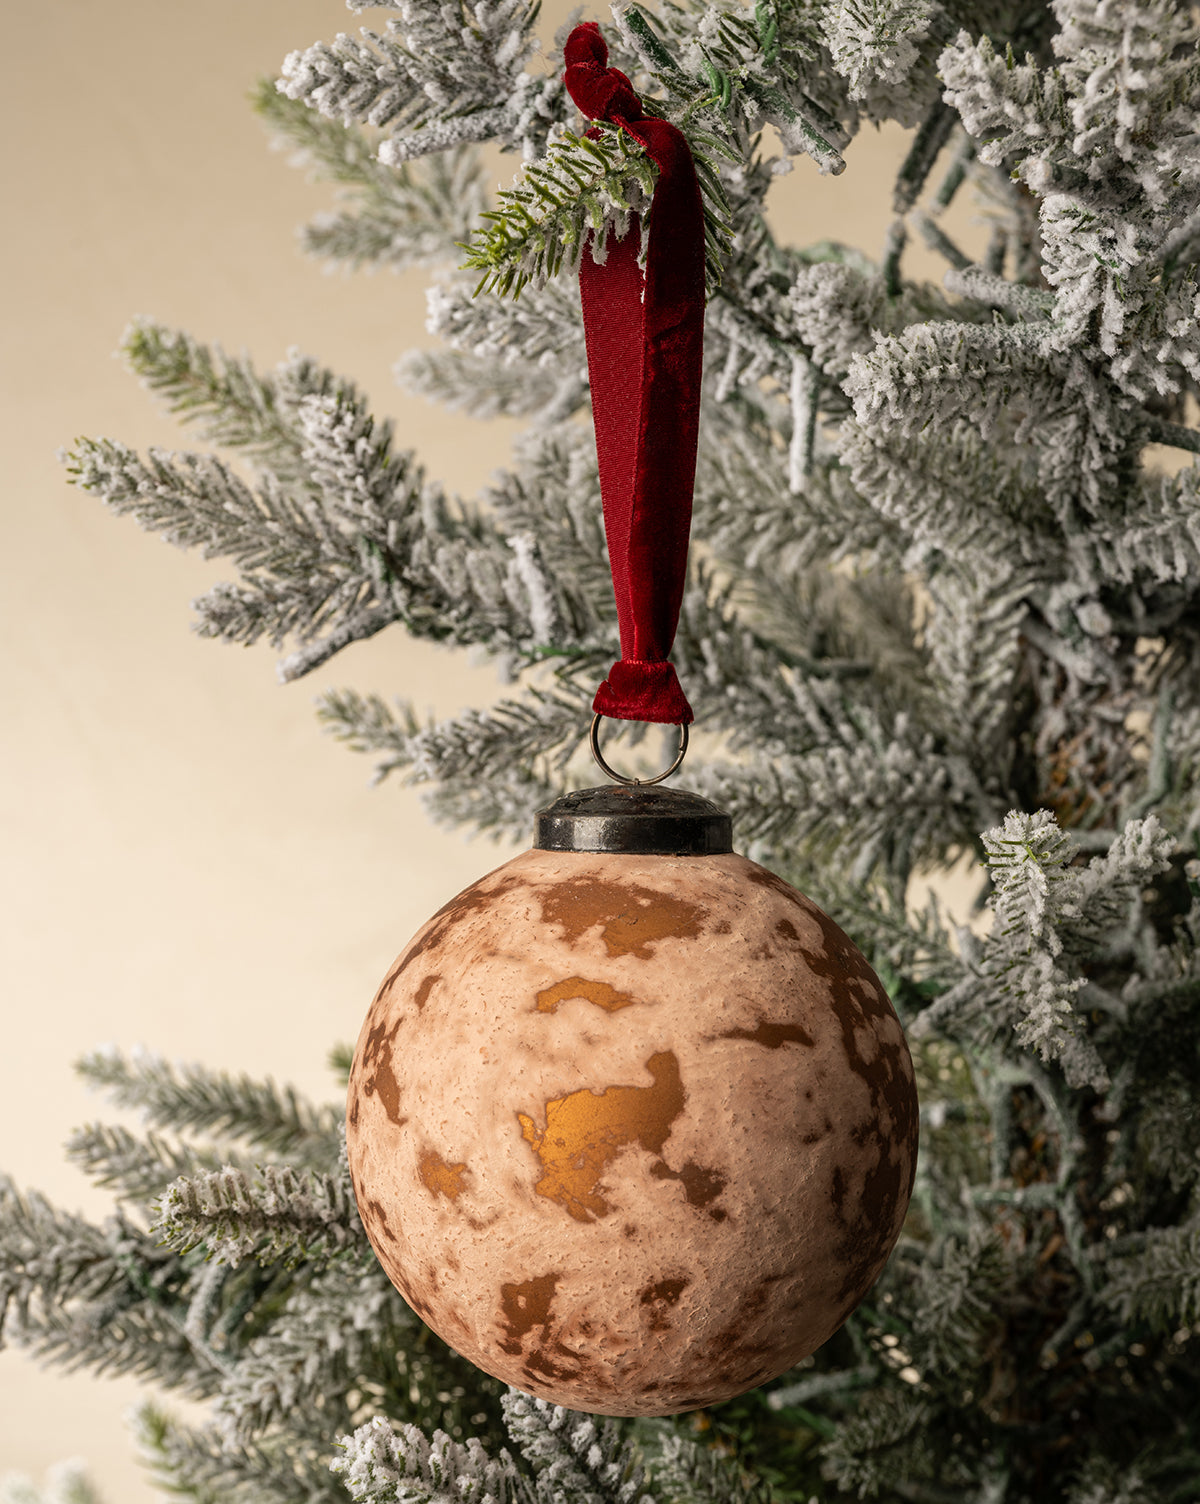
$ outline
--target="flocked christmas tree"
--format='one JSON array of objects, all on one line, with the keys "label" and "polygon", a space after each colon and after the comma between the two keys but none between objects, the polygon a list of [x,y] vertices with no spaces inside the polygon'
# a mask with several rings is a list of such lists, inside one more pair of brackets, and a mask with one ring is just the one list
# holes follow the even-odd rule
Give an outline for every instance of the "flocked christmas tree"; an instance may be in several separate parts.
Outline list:
[{"label": "flocked christmas tree", "polygon": [[[139,1374],[211,1405],[211,1423],[193,1429],[148,1405],[141,1440],[165,1487],[194,1500],[717,1504],[752,1498],[1131,1504],[1200,1499],[1200,880],[1200,502],[1194,468],[1158,470],[1148,444],[1200,451],[1186,413],[1200,386],[1200,58],[1191,8],[1164,0],[769,0],[682,4],[614,7],[612,58],[691,140],[705,189],[710,281],[694,562],[674,656],[706,733],[687,780],[732,810],[741,846],[813,895],[851,932],[885,980],[908,1031],[922,1084],[923,1137],[914,1208],[885,1275],[840,1333],[795,1371],[734,1403],[672,1420],[600,1423],[502,1390],[422,1327],[376,1265],[353,1209],[337,1116],[266,1084],[109,1053],[86,1059],[83,1073],[147,1120],[145,1136],[99,1125],[80,1131],[71,1153],[120,1199],[114,1221],[99,1228],[7,1187],[0,1212],[0,1279],[6,1336],[57,1362]],[[325,699],[325,722],[387,774],[424,785],[438,819],[527,838],[532,814],[564,787],[615,642],[574,270],[586,239],[622,229],[653,188],[653,165],[620,130],[585,142],[527,0],[401,0],[387,29],[295,52],[260,104],[271,125],[350,192],[346,209],[307,230],[313,252],[357,265],[442,264],[429,315],[442,347],[401,361],[405,384],[471,414],[527,418],[514,465],[473,502],[447,497],[348,382],[299,357],[265,374],[160,326],[135,325],[125,346],[132,367],[237,465],[209,453],[140,455],[113,441],[80,442],[67,461],[77,484],[172,541],[231,559],[239,577],[199,601],[202,634],[290,646],[280,670],[291,679],[384,627],[492,654],[514,686],[499,706],[436,724],[348,689]],[[837,244],[780,245],[763,217],[771,181],[800,152],[836,174],[859,127],[883,119],[914,127],[883,261]],[[945,865],[967,848],[987,863],[990,930],[906,908],[914,870]],[[994,230],[983,262],[970,262],[938,223],[961,191],[983,194]],[[520,152],[518,181],[487,209],[477,143]],[[948,261],[942,287],[905,279],[904,242],[914,228]]]}]

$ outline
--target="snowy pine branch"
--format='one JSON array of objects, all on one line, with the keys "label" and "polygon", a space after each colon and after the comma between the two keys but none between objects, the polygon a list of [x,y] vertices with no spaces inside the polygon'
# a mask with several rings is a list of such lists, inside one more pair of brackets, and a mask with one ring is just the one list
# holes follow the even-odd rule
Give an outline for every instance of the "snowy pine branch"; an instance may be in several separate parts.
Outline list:
[{"label": "snowy pine branch", "polygon": [[774,774],[790,789],[798,779],[805,792],[803,799],[773,797],[767,757],[749,759],[748,766],[714,764],[695,779],[696,786],[731,810],[747,838],[768,841],[775,850],[799,847],[809,860],[835,861],[855,853],[851,870],[856,881],[864,881],[887,847],[891,859],[902,872],[928,859],[950,839],[965,842],[989,803],[965,758],[936,753],[934,739],[904,716],[885,724],[861,706],[845,717],[826,722],[817,748],[801,756],[771,759]]},{"label": "snowy pine branch", "polygon": [[848,82],[851,99],[877,102],[881,93],[893,105],[907,85],[910,96],[918,94],[901,117],[911,124],[909,112],[928,97],[928,88],[913,90],[909,79],[920,56],[921,46],[929,35],[934,12],[941,9],[929,0],[849,0],[844,4],[826,6],[822,24],[834,67]]},{"label": "snowy pine branch", "polygon": [[1025,661],[1024,629],[1029,615],[1029,597],[1034,594],[1032,570],[1017,570],[1006,560],[989,571],[940,570],[928,582],[932,606],[925,634],[928,674],[949,745],[970,756],[980,779],[997,789],[1004,786],[1012,770],[1006,724],[1011,720],[1018,678]]},{"label": "snowy pine branch", "polygon": [[221,1153],[170,1140],[152,1132],[139,1137],[120,1125],[93,1123],[74,1131],[66,1142],[66,1156],[100,1186],[114,1189],[120,1196],[139,1201],[148,1200],[162,1193],[172,1181],[199,1168],[217,1169],[238,1161],[227,1151]]},{"label": "snowy pine branch", "polygon": [[486,202],[479,154],[471,147],[452,148],[415,165],[387,166],[376,157],[376,133],[329,119],[281,93],[272,83],[263,81],[255,97],[255,106],[276,135],[278,144],[292,149],[292,160],[317,176],[334,180],[347,207],[315,217],[301,232],[301,243],[308,253],[353,267],[383,265],[395,268],[447,259],[470,232]]},{"label": "snowy pine branch", "polygon": [[1154,1229],[1143,1239],[1135,1252],[1110,1258],[1106,1264],[1105,1300],[1117,1307],[1126,1322],[1141,1320],[1156,1328],[1186,1326],[1200,1318],[1200,1228],[1193,1224],[1185,1227]]},{"label": "snowy pine branch", "polygon": [[[1096,0],[1078,6],[1061,0],[1053,7],[1062,28],[1053,41],[1058,63],[1053,69],[999,55],[987,35],[975,42],[963,31],[939,59],[948,94],[988,164],[1008,164],[1042,198],[1041,232],[1046,279],[1056,294],[1051,325],[1052,349],[1081,351],[1103,362],[1115,383],[1136,397],[1179,390],[1182,369],[1195,377],[1200,348],[1194,269],[1170,261],[1174,234],[1200,204],[1200,174],[1193,145],[1200,115],[1197,101],[1196,23],[1191,14],[1162,0],[1123,7]],[[1153,137],[1156,148],[1147,153],[1141,144]]]},{"label": "snowy pine branch", "polygon": [[476,290],[518,295],[528,282],[539,285],[562,272],[575,272],[585,249],[603,260],[610,235],[623,240],[635,214],[643,217],[643,255],[649,205],[653,195],[658,170],[643,148],[626,130],[601,122],[596,140],[565,131],[553,140],[544,159],[527,165],[509,190],[500,191],[496,209],[483,212],[487,225],[467,248],[466,267],[483,273]]},{"label": "snowy pine branch", "polygon": [[520,301],[475,297],[469,282],[460,280],[432,285],[427,294],[427,328],[452,348],[517,368],[528,375],[529,367],[555,367],[568,362],[577,364],[586,383],[586,356],[577,284],[562,280],[527,289]]},{"label": "snowy pine branch", "polygon": [[1070,865],[1075,850],[1069,835],[1059,829],[1047,810],[1034,815],[1010,814],[1002,827],[985,833],[984,841],[995,886],[994,905],[998,932],[1018,944],[1027,937],[1029,944],[1044,943],[1055,956],[1066,948],[1083,946],[1103,935],[1111,935],[1125,908],[1152,876],[1165,870],[1174,841],[1154,817],[1126,825],[1103,856],[1092,859],[1084,868]]},{"label": "snowy pine branch", "polygon": [[844,385],[855,406],[855,419],[864,428],[876,427],[905,436],[969,421],[987,439],[1016,419],[1011,438],[1017,445],[1031,445],[1046,496],[1064,521],[1078,512],[1095,513],[1118,493],[1129,452],[1140,440],[1138,416],[1077,355],[1057,356],[1051,351],[1043,325],[980,326],[949,323],[914,325],[901,336],[880,340],[871,352],[854,356]]},{"label": "snowy pine branch", "polygon": [[1147,476],[1129,498],[1128,506],[1111,519],[1098,520],[1096,526],[1070,541],[1070,554],[1083,579],[1090,581],[1110,580],[1145,586],[1179,582],[1191,597],[1200,585],[1200,474],[1192,467],[1172,476]]},{"label": "snowy pine branch", "polygon": [[499,414],[532,415],[538,428],[557,426],[585,405],[589,387],[577,286],[561,278],[541,285],[527,284],[520,299],[472,295],[472,286],[459,281],[436,284],[429,289],[426,327],[449,348],[408,351],[394,368],[400,384],[410,391],[482,419]]},{"label": "snowy pine branch", "polygon": [[347,645],[402,620],[415,635],[533,649],[546,645],[555,625],[555,588],[541,567],[535,541],[500,537],[483,517],[447,500],[409,454],[393,452],[390,423],[376,424],[351,388],[337,387],[323,395],[308,392],[296,404],[297,445],[303,485],[289,484],[268,470],[255,491],[216,456],[150,451],[145,459],[118,442],[82,439],[66,458],[71,480],[177,545],[231,558],[242,569],[241,583],[218,585],[196,603],[200,634],[246,643],[265,637],[277,647],[292,635],[300,644],[278,667],[285,681],[309,672]]},{"label": "snowy pine branch", "polygon": [[328,1470],[329,1445],[318,1435],[275,1435],[256,1441],[240,1441],[226,1436],[215,1426],[190,1427],[150,1402],[140,1407],[136,1417],[136,1433],[146,1465],[165,1491],[192,1499],[197,1504],[346,1504],[346,1495]]},{"label": "snowy pine branch", "polygon": [[312,1106],[290,1086],[280,1088],[274,1082],[221,1072],[192,1064],[173,1064],[158,1056],[142,1052],[126,1056],[112,1049],[88,1054],[78,1062],[77,1070],[89,1085],[103,1090],[117,1106],[137,1111],[148,1125],[211,1135],[220,1142],[233,1141],[274,1155],[286,1150],[292,1162],[325,1171],[336,1162],[340,1151],[340,1116],[333,1108]]},{"label": "snowy pine branch", "polygon": [[25,1474],[9,1472],[0,1475],[0,1504],[103,1504],[102,1496],[79,1460],[71,1460],[52,1465],[46,1471],[44,1482],[40,1488]]},{"label": "snowy pine branch", "polygon": [[429,289],[426,328],[445,342],[442,348],[408,351],[395,365],[397,381],[409,391],[480,418],[504,414],[533,416],[535,428],[555,427],[585,406],[589,388],[577,287],[562,279],[539,286],[527,285],[520,300],[472,295],[471,285],[459,281],[439,283]]},{"label": "snowy pine branch", "polygon": [[354,269],[384,265],[398,270],[408,266],[444,262],[470,233],[486,205],[480,161],[475,153],[461,148],[432,157],[423,171],[409,167],[390,172],[389,195],[377,202],[370,198],[351,209],[317,216],[304,227],[300,242],[307,253]]},{"label": "snowy pine branch", "polygon": [[581,1504],[655,1504],[651,1495],[642,1493],[646,1479],[634,1448],[614,1421],[575,1412],[511,1389],[502,1402],[506,1426],[526,1462],[535,1471],[537,1504],[549,1504],[565,1495],[579,1500]]},{"label": "snowy pine branch", "polygon": [[1148,878],[1165,869],[1174,842],[1153,817],[1127,824],[1104,857],[1094,858],[1084,867],[1070,866],[1075,846],[1046,810],[1032,816],[1012,812],[1001,826],[985,832],[983,839],[995,887],[994,906],[996,921],[985,964],[1019,1011],[1015,1037],[1022,1046],[1037,1050],[1044,1060],[1061,1058],[1070,1085],[1106,1086],[1109,1077],[1093,1045],[1086,1038],[1074,999],[1085,983],[1078,960],[1103,935],[1110,941]]},{"label": "snowy pine branch", "polygon": [[461,1504],[530,1504],[533,1490],[506,1451],[493,1459],[476,1437],[460,1444],[439,1430],[429,1439],[413,1425],[395,1427],[378,1417],[341,1440],[342,1455],[335,1459],[332,1470],[344,1477],[347,1489],[357,1504]]},{"label": "snowy pine branch", "polygon": [[[292,634],[306,647],[280,666],[285,678],[307,671],[349,641],[371,635],[406,614],[388,573],[385,552],[389,520],[418,506],[425,483],[419,470],[410,480],[405,459],[393,466],[377,452],[372,458],[375,484],[362,493],[353,487],[331,494],[339,476],[325,461],[327,452],[353,448],[364,432],[357,415],[340,425],[337,400],[311,397],[307,414],[306,469],[326,484],[290,495],[269,475],[255,492],[216,456],[150,451],[144,460],[126,446],[106,441],[81,440],[67,462],[71,478],[84,489],[100,495],[117,514],[132,514],[139,524],[181,547],[199,548],[206,557],[231,556],[243,569],[242,584],[219,584],[196,602],[199,634],[248,643],[264,637],[278,648]],[[334,502],[328,514],[321,503]]]},{"label": "snowy pine branch", "polygon": [[649,1434],[641,1438],[649,1483],[655,1497],[669,1499],[672,1504],[770,1504],[771,1491],[764,1481],[747,1472],[737,1459],[722,1448],[702,1445],[683,1435],[671,1423],[651,1423],[646,1428]]},{"label": "snowy pine branch", "polygon": [[[821,36],[805,7],[765,2],[750,12],[738,4],[721,3],[698,15],[680,6],[664,5],[654,12],[638,4],[614,6],[614,17],[623,42],[664,92],[673,116],[698,113],[720,138],[737,141],[762,124],[774,125],[788,154],[808,153],[823,173],[840,174],[846,167],[841,153],[851,137],[836,115],[843,101],[841,88],[828,95],[828,75],[815,88],[805,64],[814,61]],[[825,92],[827,103],[813,96]]]},{"label": "snowy pine branch", "polygon": [[197,426],[205,438],[218,445],[245,450],[248,459],[271,469],[278,477],[294,480],[303,474],[301,433],[298,421],[298,405],[305,396],[337,394],[353,400],[353,387],[296,353],[269,374],[261,375],[245,357],[231,358],[217,346],[210,346],[148,319],[134,320],[121,341],[121,355],[149,389],[165,398],[169,410],[183,421]]},{"label": "snowy pine branch", "polygon": [[311,1170],[296,1171],[289,1166],[265,1165],[253,1173],[228,1168],[180,1177],[169,1186],[158,1204],[155,1227],[165,1246],[184,1253],[200,1245],[209,1257],[234,1267],[253,1252],[262,1263],[295,1263],[325,1259],[363,1242],[363,1234],[350,1188],[341,1178]]},{"label": "snowy pine branch", "polygon": [[394,1387],[411,1395],[410,1418],[422,1423],[452,1420],[454,1407],[439,1407],[435,1395],[462,1388],[467,1369],[465,1361],[436,1344],[415,1342],[421,1325],[375,1262],[339,1260],[294,1284],[270,1325],[251,1339],[232,1374],[227,1377],[215,1408],[216,1427],[228,1438],[244,1442],[278,1427],[287,1428],[299,1412],[307,1416],[316,1434],[327,1436],[329,1396],[367,1385],[385,1393]]},{"label": "snowy pine branch", "polygon": [[332,44],[319,43],[286,59],[277,88],[287,96],[346,124],[359,122],[388,131],[379,151],[380,160],[394,166],[429,152],[497,137],[534,155],[543,146],[548,128],[563,113],[563,87],[557,78],[537,78],[523,71],[532,46],[531,29],[538,10],[526,0],[495,0],[469,7],[456,0],[430,5],[408,0],[382,34],[363,28],[361,41],[341,33]]},{"label": "snowy pine branch", "polygon": [[376,781],[402,771],[408,784],[439,783],[470,770],[481,783],[502,774],[506,766],[514,762],[528,769],[551,753],[559,753],[551,762],[558,768],[572,755],[587,732],[588,714],[578,701],[558,694],[532,692],[529,699],[503,701],[485,711],[470,710],[453,719],[420,723],[410,704],[401,703],[394,712],[377,696],[363,696],[350,691],[330,691],[319,701],[319,717],[336,737],[349,743],[355,751],[384,754],[375,769]]},{"label": "snowy pine branch", "polygon": [[1031,57],[1021,64],[1013,55],[998,54],[991,39],[985,35],[975,43],[966,31],[960,32],[952,47],[947,48],[939,61],[952,101],[969,133],[978,140],[985,161],[997,162],[1067,140],[1069,128],[1067,96],[1061,72],[1040,69]]},{"label": "snowy pine branch", "polygon": [[32,1320],[33,1303],[43,1291],[61,1304],[74,1300],[97,1302],[121,1282],[120,1266],[111,1240],[86,1220],[60,1211],[35,1192],[23,1197],[7,1177],[0,1182],[2,1258],[0,1265],[0,1312],[6,1320],[22,1325]]},{"label": "snowy pine branch", "polygon": [[928,1476],[932,1466],[931,1448],[934,1440],[933,1413],[929,1400],[897,1381],[894,1387],[872,1390],[864,1396],[855,1415],[837,1429],[837,1433],[824,1449],[825,1466],[841,1490],[854,1491],[860,1499],[882,1494],[895,1476]]},{"label": "snowy pine branch", "polygon": [[497,417],[528,418],[534,423],[554,423],[570,416],[586,403],[587,385],[572,371],[564,377],[554,370],[507,367],[485,357],[450,349],[411,349],[398,359],[394,368],[398,385],[407,391],[472,419],[485,420]]},{"label": "snowy pine branch", "polygon": [[914,1302],[917,1314],[908,1346],[919,1373],[939,1388],[963,1384],[979,1362],[979,1351],[987,1333],[996,1329],[998,1308],[1004,1305],[1012,1275],[999,1238],[975,1232],[972,1237],[947,1239],[922,1265],[919,1291]]},{"label": "snowy pine branch", "polygon": [[214,1392],[227,1365],[205,1340],[186,1331],[187,1301],[180,1289],[187,1283],[178,1260],[120,1215],[102,1228],[60,1210],[35,1193],[23,1197],[7,1179],[0,1179],[0,1337],[69,1368],[88,1367],[98,1374],[137,1374],[201,1398]]}]

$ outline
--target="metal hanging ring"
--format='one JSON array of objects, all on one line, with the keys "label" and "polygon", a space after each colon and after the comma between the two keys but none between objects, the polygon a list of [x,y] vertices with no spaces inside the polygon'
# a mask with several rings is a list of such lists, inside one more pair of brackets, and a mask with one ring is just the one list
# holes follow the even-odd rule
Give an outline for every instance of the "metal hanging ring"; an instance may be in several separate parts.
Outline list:
[{"label": "metal hanging ring", "polygon": [[660,783],[678,770],[687,752],[689,741],[689,731],[686,723],[679,725],[680,739],[678,752],[671,764],[662,772],[651,778],[629,778],[615,771],[605,760],[600,750],[599,739],[599,728],[604,716],[596,712],[591,723],[589,742],[592,755],[598,766],[611,781],[627,786],[647,786]]}]

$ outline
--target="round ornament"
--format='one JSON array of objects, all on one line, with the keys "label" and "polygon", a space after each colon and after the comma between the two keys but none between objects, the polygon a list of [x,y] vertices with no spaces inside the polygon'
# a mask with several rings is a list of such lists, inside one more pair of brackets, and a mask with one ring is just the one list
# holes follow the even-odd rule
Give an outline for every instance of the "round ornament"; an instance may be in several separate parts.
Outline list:
[{"label": "round ornament", "polygon": [[641,786],[576,792],[538,817],[537,845],[470,886],[432,918],[401,953],[372,1004],[359,1041],[348,1093],[347,1148],[361,1218],[385,1271],[416,1312],[457,1351],[508,1384],[573,1408],[614,1415],[668,1414],[717,1403],[779,1375],[830,1337],[875,1281],[899,1233],[913,1184],[918,1110],[909,1050],[885,991],[861,953],[828,915],[773,873],[729,850],[729,818],[699,796]]},{"label": "round ornament", "polygon": [[[502,1381],[572,1408],[617,1415],[669,1414],[720,1402],[781,1374],[830,1337],[876,1279],[900,1231],[914,1180],[918,1116],[911,1060],[886,992],[862,955],[828,915],[769,871],[733,852],[729,816],[698,795],[622,780],[624,786],[571,792],[538,816],[534,848],[473,884],[433,917],[403,951],[373,1000],[349,1078],[348,1155],[361,1220],[385,1270],[418,1314],[456,1350]],[[636,214],[623,237],[581,248],[580,283],[600,480],[622,653],[595,695],[592,750],[607,773],[596,736],[600,715],[681,727],[680,761],[693,714],[669,658],[684,589],[700,401],[705,272],[703,204],[683,132],[643,107],[626,75],[610,67],[598,26],[585,22],[566,41],[566,86],[584,113],[634,137],[657,173],[644,262]]]}]

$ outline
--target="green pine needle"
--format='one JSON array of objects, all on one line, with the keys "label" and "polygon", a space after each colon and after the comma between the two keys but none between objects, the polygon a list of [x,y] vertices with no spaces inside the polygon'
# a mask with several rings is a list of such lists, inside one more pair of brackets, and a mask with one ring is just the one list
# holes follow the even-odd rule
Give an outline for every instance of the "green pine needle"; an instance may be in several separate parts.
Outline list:
[{"label": "green pine needle", "polygon": [[[603,246],[611,233],[626,234],[630,214],[642,215],[643,237],[647,230],[658,168],[639,143],[623,128],[598,121],[600,136],[593,138],[566,132],[552,145],[543,161],[528,165],[512,188],[500,191],[497,208],[481,215],[489,223],[462,247],[469,253],[463,267],[483,272],[475,294],[487,291],[517,297],[528,282],[541,283],[563,271],[575,271],[587,241]],[[713,164],[692,142],[704,204],[707,290],[719,285],[722,266],[732,247],[725,200]]]}]

